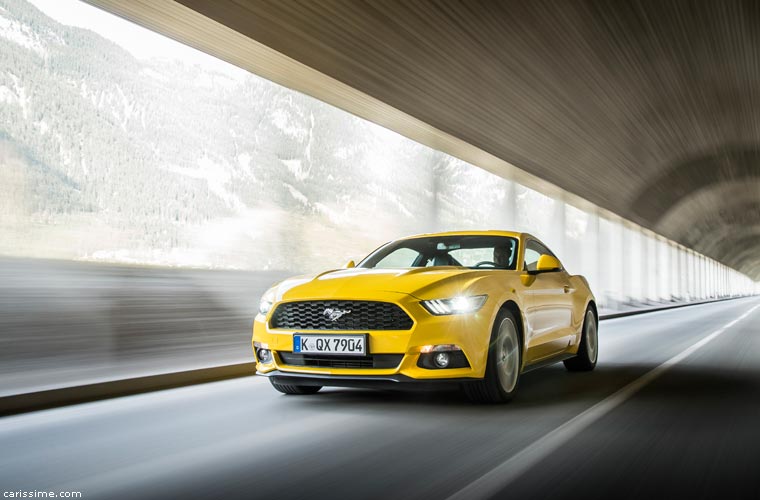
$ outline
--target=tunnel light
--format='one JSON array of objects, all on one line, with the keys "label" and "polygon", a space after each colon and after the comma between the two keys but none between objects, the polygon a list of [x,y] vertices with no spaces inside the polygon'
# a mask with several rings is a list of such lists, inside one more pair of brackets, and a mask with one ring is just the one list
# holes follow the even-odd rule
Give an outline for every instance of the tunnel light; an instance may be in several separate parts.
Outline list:
[{"label": "tunnel light", "polygon": [[478,296],[468,296],[470,297],[461,296],[445,299],[437,299],[422,301],[422,305],[433,315],[444,315],[472,313],[478,311],[483,305],[487,299],[487,295],[480,295]]}]

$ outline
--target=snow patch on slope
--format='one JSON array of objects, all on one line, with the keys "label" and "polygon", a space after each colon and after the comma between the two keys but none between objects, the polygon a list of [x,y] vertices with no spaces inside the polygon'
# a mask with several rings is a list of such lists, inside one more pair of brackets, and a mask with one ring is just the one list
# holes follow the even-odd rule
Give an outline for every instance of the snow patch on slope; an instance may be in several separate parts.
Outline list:
[{"label": "snow patch on slope", "polygon": [[47,52],[44,46],[41,42],[38,35],[33,32],[29,27],[19,22],[10,20],[0,15],[0,36],[23,47],[33,51],[42,57],[46,56]]}]

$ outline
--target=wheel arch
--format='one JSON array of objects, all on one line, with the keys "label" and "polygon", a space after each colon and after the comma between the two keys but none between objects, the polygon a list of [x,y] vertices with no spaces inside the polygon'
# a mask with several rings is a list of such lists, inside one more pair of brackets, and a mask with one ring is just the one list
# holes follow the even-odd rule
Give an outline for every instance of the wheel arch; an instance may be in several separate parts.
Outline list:
[{"label": "wheel arch", "polygon": [[588,302],[588,303],[586,307],[591,309],[595,317],[597,324],[599,323],[599,316],[597,306],[594,300],[593,299]]},{"label": "wheel arch", "polygon": [[505,310],[510,312],[518,323],[517,328],[522,351],[521,360],[521,365],[524,367],[526,356],[525,325],[525,321],[520,308],[516,302],[510,299],[501,304],[498,313]]}]

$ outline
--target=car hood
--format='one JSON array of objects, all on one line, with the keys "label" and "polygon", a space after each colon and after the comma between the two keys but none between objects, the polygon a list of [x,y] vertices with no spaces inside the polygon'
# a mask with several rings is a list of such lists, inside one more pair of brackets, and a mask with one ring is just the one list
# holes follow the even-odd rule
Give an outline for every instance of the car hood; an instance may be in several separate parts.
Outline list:
[{"label": "car hood", "polygon": [[472,270],[467,268],[450,266],[395,269],[375,269],[355,268],[330,271],[313,276],[301,276],[285,280],[276,286],[276,301],[285,300],[310,300],[340,298],[362,298],[371,296],[372,292],[387,292],[407,294],[422,299],[436,298],[436,292],[442,293],[452,287],[462,294],[474,282],[497,271]]}]

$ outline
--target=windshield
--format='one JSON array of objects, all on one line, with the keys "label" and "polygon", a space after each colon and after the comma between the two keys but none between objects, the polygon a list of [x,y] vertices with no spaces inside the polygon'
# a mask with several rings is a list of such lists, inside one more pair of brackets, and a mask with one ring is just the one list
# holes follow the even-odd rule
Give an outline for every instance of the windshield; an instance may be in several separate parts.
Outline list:
[{"label": "windshield", "polygon": [[514,270],[517,256],[517,239],[503,236],[461,235],[463,236],[445,236],[413,238],[392,242],[380,248],[361,262],[357,267],[364,268],[400,268],[442,266],[460,266],[475,269],[501,269]]}]

